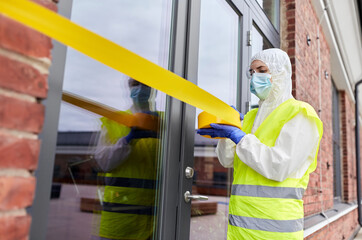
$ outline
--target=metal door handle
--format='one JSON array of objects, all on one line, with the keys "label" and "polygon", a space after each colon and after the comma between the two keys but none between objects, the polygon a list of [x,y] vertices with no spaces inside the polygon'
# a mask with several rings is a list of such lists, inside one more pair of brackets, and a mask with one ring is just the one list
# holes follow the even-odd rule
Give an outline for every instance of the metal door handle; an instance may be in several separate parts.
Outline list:
[{"label": "metal door handle", "polygon": [[186,201],[187,203],[191,201],[189,200],[200,200],[204,201],[208,200],[208,197],[207,196],[199,195],[193,195],[188,191],[187,190],[184,194],[185,203]]}]

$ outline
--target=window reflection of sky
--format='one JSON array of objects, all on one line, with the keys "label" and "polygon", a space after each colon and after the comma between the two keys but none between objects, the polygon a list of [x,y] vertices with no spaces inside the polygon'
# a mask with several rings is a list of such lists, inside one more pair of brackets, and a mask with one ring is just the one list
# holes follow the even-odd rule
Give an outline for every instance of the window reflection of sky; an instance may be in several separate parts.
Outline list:
[{"label": "window reflection of sky", "polygon": [[[76,23],[132,51],[165,68],[168,67],[168,57],[171,15],[171,0],[164,0],[142,1],[141,5],[139,1],[129,0],[125,0],[121,2],[118,0],[96,1],[85,1],[75,0],[73,3],[71,20]],[[125,110],[129,109],[132,103],[129,97],[128,80],[127,76],[100,63],[72,49],[68,48],[65,68],[63,88],[65,90],[102,103],[121,110]],[[65,103],[62,103],[60,116],[59,131],[86,131],[98,129],[96,122],[99,117],[91,113],[84,111]],[[158,110],[164,110],[165,106],[165,95],[159,91],[156,98]]]},{"label": "window reflection of sky", "polygon": [[[237,81],[237,73],[238,35],[238,29],[239,17],[225,1],[215,0],[202,0],[201,5],[200,36],[198,70],[198,86],[209,92],[228,104],[236,105]],[[197,108],[196,116],[202,111]]]}]

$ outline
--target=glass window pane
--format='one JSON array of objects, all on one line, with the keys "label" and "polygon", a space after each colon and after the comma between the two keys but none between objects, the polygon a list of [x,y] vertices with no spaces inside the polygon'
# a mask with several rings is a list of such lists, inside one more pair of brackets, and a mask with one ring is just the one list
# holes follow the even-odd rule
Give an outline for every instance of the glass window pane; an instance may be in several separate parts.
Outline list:
[{"label": "glass window pane", "polygon": [[[166,109],[166,95],[148,87],[68,47],[65,68],[63,90],[74,100],[73,104],[62,102],[60,116],[48,222],[47,239],[73,239],[84,240],[105,238],[114,239],[154,239],[157,219],[159,186],[159,175],[161,163],[160,149],[163,143],[164,126],[163,119]],[[169,50],[171,13],[171,0],[155,0],[151,2],[141,2],[130,0],[85,1],[73,0],[71,20],[162,66],[167,68]],[[93,108],[87,108],[84,102],[93,103]]]},{"label": "glass window pane", "polygon": [[279,0],[256,0],[258,3],[262,8],[267,16],[274,26],[275,28],[279,30]]},{"label": "glass window pane", "polygon": [[[208,91],[230,105],[236,105],[237,89],[238,53],[238,31],[239,17],[227,3],[225,0],[201,0],[200,34],[198,72],[198,86]],[[232,170],[221,166],[215,153],[215,148],[218,140],[205,138],[195,134],[194,163],[195,172],[192,193],[195,194],[207,195],[210,199],[204,202],[192,201],[192,207],[190,233],[190,239],[200,240],[205,239],[225,239],[228,222],[228,207],[230,192]],[[202,111],[197,110],[197,115]]]},{"label": "glass window pane", "polygon": [[[261,32],[258,27],[253,24],[252,29],[252,56],[253,56],[257,53],[265,49],[271,48],[273,47],[263,34]],[[251,105],[250,103],[251,108],[257,108],[258,106],[259,98],[258,98],[253,94],[251,92]]]}]

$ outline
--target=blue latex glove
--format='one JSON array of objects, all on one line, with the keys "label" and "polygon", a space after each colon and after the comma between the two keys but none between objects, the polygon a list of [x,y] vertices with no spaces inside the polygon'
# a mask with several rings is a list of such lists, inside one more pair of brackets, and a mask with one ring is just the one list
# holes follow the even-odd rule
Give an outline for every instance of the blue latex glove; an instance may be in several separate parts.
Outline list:
[{"label": "blue latex glove", "polygon": [[238,144],[242,138],[246,135],[243,131],[236,127],[229,125],[214,124],[210,124],[211,128],[197,129],[197,133],[201,135],[208,135],[213,138],[217,137],[228,138],[232,140],[235,144]]},{"label": "blue latex glove", "polygon": [[232,109],[233,108],[239,113],[240,117],[240,121],[242,121],[244,119],[244,115],[240,112],[237,110],[235,106],[231,105]]},{"label": "blue latex glove", "polygon": [[134,139],[147,138],[156,138],[158,137],[156,132],[155,131],[147,130],[143,130],[136,128],[132,128],[130,132],[125,138],[128,144],[129,143]]}]

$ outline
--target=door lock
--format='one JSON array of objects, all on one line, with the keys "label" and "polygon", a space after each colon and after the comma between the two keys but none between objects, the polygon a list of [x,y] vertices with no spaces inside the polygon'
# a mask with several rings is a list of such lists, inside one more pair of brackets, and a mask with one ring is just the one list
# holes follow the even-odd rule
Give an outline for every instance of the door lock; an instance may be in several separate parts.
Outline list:
[{"label": "door lock", "polygon": [[185,177],[188,179],[192,178],[194,175],[194,169],[190,167],[186,167],[185,172]]},{"label": "door lock", "polygon": [[190,202],[190,200],[200,200],[204,201],[208,200],[208,197],[207,196],[199,195],[193,195],[188,191],[187,190],[184,194],[184,199],[186,203]]}]

